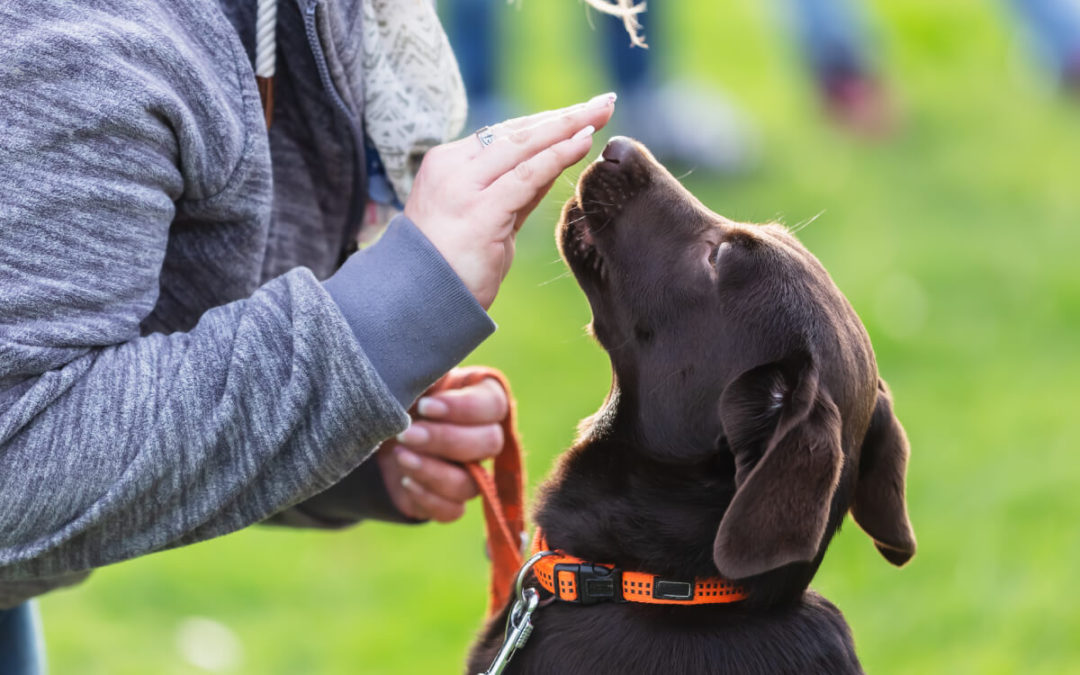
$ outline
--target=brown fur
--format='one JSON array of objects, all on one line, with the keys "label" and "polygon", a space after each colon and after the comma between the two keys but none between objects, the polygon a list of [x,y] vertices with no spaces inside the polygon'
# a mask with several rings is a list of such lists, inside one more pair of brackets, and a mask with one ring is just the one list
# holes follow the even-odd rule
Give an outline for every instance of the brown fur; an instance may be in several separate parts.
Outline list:
[{"label": "brown fur", "polygon": [[[594,310],[591,330],[611,356],[613,387],[602,409],[583,424],[581,436],[542,488],[535,516],[552,546],[583,558],[676,579],[721,575],[742,582],[749,598],[734,605],[679,607],[610,603],[584,607],[557,603],[536,612],[534,637],[513,659],[506,673],[667,673],[861,673],[848,629],[839,610],[807,588],[848,509],[891,563],[904,564],[916,548],[903,497],[908,447],[861,322],[822,266],[783,226],[737,224],[706,209],[639,145],[616,137],[583,176],[558,228],[559,247]],[[491,622],[469,658],[468,673],[484,670],[501,642],[504,616]]]}]

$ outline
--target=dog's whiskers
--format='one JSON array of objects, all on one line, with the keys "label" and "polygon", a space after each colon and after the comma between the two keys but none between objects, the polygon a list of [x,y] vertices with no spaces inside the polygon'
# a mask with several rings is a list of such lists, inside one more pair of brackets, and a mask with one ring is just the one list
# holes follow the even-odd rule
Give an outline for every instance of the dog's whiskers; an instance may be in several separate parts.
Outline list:
[{"label": "dog's whiskers", "polygon": [[812,217],[798,223],[794,226],[787,228],[790,234],[795,234],[804,229],[821,217],[825,213],[824,209]]},{"label": "dog's whiskers", "polygon": [[595,229],[595,232],[598,233],[602,231],[606,228],[613,223],[614,218],[609,218],[600,226]]},{"label": "dog's whiskers", "polygon": [[537,287],[543,287],[560,280],[568,277],[572,275],[571,271],[567,270],[552,278],[546,281],[539,283]]}]

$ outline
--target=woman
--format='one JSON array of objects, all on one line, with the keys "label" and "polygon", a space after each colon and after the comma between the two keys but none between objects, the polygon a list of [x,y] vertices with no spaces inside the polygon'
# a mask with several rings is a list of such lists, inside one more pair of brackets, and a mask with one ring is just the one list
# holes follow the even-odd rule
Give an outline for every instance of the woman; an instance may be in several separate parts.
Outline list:
[{"label": "woman", "polygon": [[[223,534],[272,517],[284,523],[334,527],[372,516],[401,520],[456,518],[475,490],[454,460],[491,457],[501,444],[497,424],[507,407],[500,389],[485,384],[421,401],[426,418],[411,425],[407,409],[423,391],[494,330],[486,313],[512,260],[515,233],[561,171],[588,153],[592,132],[610,119],[615,97],[505,123],[427,152],[413,186],[397,171],[416,155],[393,156],[394,121],[434,113],[421,98],[396,111],[382,99],[381,118],[364,114],[379,92],[364,90],[378,54],[361,51],[366,19],[399,4],[338,0],[297,0],[278,7],[272,125],[268,132],[254,77],[255,0],[198,0],[188,3],[87,0],[0,9],[0,287],[0,608],[0,643],[16,641],[0,671],[37,673],[27,600],[47,590],[80,581],[95,567]],[[378,241],[340,262],[360,226],[368,189],[381,169],[405,207]],[[427,52],[391,56],[446,62],[446,41],[401,40]],[[371,450],[396,433],[400,442],[366,463]],[[385,79],[406,102],[416,86]],[[436,99],[453,100],[453,81]]]}]

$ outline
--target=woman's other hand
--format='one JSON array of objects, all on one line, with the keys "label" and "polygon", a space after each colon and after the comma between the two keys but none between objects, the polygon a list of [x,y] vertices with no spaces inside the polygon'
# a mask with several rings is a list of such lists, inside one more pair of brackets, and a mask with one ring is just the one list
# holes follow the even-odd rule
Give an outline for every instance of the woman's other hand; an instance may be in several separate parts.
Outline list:
[{"label": "woman's other hand", "polygon": [[498,454],[503,445],[503,433],[500,425],[508,413],[509,404],[505,390],[495,380],[485,379],[477,384],[424,396],[419,399],[412,424],[406,431],[382,445],[376,456],[387,488],[395,507],[407,516],[418,519],[431,519],[441,522],[451,522],[461,517],[466,502],[478,494],[476,485],[461,463],[488,459]]}]

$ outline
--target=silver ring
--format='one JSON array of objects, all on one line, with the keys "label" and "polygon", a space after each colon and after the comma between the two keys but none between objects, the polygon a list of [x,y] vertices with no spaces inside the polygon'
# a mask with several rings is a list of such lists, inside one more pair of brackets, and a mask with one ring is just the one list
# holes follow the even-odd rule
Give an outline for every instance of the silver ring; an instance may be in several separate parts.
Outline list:
[{"label": "silver ring", "polygon": [[486,147],[492,144],[495,139],[495,135],[491,128],[491,127],[485,125],[474,132],[482,147]]}]

